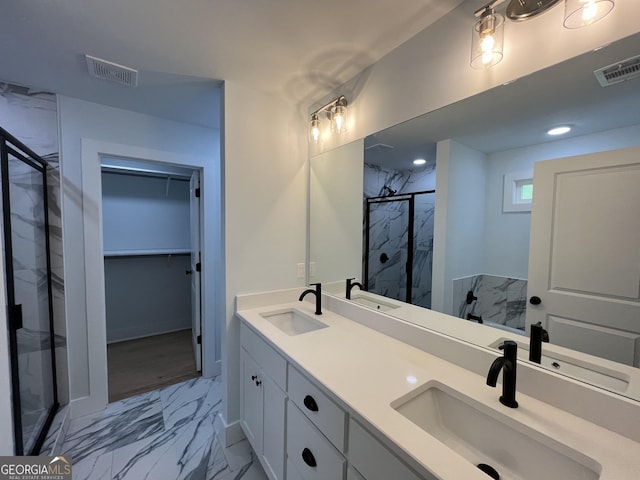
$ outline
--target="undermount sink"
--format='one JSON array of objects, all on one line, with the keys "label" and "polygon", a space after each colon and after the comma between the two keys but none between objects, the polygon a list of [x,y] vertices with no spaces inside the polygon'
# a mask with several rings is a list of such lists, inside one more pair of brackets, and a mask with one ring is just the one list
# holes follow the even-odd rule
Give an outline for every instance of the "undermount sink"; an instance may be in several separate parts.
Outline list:
[{"label": "undermount sink", "polygon": [[601,467],[598,463],[578,452],[521,424],[438,382],[430,382],[391,403],[393,408],[413,423],[475,465],[487,465],[496,470],[502,480],[536,480],[556,478],[566,480],[596,480],[600,477]]},{"label": "undermount sink", "polygon": [[[607,367],[558,353],[543,350],[543,353],[540,365],[552,371],[578,379],[590,384],[618,392],[624,392],[628,389],[630,378],[625,373],[619,372]],[[524,360],[528,360],[529,356],[529,344],[522,342],[518,342],[518,358]],[[497,349],[507,338],[501,338],[488,346]]]},{"label": "undermount sink", "polygon": [[288,309],[286,310],[280,310],[269,312],[261,313],[261,316],[285,333],[290,336],[299,335],[328,327],[326,324],[296,309]]},{"label": "undermount sink", "polygon": [[400,307],[402,305],[397,305],[393,303],[382,301],[372,296],[368,296],[362,293],[352,294],[351,300],[354,302],[369,308],[380,311],[387,311],[395,309]]}]

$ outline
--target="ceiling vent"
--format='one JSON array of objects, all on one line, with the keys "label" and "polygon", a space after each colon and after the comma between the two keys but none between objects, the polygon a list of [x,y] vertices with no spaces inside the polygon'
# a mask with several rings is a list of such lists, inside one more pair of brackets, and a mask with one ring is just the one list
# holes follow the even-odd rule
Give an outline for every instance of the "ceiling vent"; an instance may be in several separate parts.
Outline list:
[{"label": "ceiling vent", "polygon": [[394,149],[394,147],[386,144],[381,143],[378,143],[365,147],[365,150],[381,153]]},{"label": "ceiling vent", "polygon": [[124,85],[133,87],[137,86],[138,76],[138,71],[124,66],[88,55],[85,55],[89,73],[92,76],[118,83]]},{"label": "ceiling vent", "polygon": [[594,74],[602,87],[604,87],[623,82],[634,78],[640,76],[640,55],[633,57],[613,64],[594,71]]}]

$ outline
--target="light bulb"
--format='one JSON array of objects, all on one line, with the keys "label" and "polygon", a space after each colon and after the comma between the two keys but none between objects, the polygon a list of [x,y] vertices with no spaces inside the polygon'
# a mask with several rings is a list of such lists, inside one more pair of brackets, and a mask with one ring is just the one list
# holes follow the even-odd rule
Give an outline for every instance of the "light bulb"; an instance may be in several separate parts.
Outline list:
[{"label": "light bulb", "polygon": [[346,107],[340,104],[336,104],[332,109],[332,113],[331,117],[332,121],[332,125],[334,129],[337,133],[342,133],[346,126]]},{"label": "light bulb", "polygon": [[588,23],[592,21],[595,17],[597,12],[597,8],[594,1],[587,1],[584,6],[583,8],[582,15],[583,22]]},{"label": "light bulb", "polygon": [[564,26],[569,29],[580,28],[594,23],[605,17],[614,7],[615,0],[565,0],[565,13]]},{"label": "light bulb", "polygon": [[310,126],[310,139],[313,143],[317,144],[319,142],[320,136],[320,123],[317,114],[313,114],[311,119]]},{"label": "light bulb", "polygon": [[501,14],[497,14],[491,9],[487,9],[483,13],[479,21],[475,23],[473,30],[471,58],[471,67],[481,69],[490,67],[500,62],[503,57],[504,27],[504,18]]},{"label": "light bulb", "polygon": [[491,63],[493,56],[493,49],[495,45],[495,39],[493,35],[494,34],[490,34],[481,39],[482,61],[484,65]]}]

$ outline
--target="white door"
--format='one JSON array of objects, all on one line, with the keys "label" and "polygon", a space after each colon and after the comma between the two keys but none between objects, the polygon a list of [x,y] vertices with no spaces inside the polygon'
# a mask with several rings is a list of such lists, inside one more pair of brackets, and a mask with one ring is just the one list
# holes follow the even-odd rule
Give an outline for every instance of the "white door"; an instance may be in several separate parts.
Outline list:
[{"label": "white door", "polygon": [[190,262],[191,284],[191,301],[192,331],[193,347],[195,358],[196,370],[202,371],[201,329],[201,271],[200,248],[200,191],[199,172],[195,171],[191,174],[190,183],[190,220],[191,258]]},{"label": "white door", "polygon": [[[534,197],[532,207],[527,316],[528,325],[540,321],[549,332],[550,342],[640,368],[640,149],[638,147],[540,162],[534,166]],[[539,305],[531,304],[532,297],[539,297]]]}]

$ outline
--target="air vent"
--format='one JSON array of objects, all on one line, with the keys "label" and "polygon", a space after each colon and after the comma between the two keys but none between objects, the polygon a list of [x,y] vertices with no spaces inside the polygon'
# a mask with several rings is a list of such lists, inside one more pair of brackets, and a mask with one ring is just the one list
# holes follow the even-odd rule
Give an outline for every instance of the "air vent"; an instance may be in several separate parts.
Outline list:
[{"label": "air vent", "polygon": [[390,150],[394,149],[394,147],[386,144],[381,143],[377,143],[372,145],[365,147],[365,150],[382,153]]},{"label": "air vent", "polygon": [[118,83],[124,85],[133,87],[137,86],[138,77],[138,73],[136,70],[101,59],[89,55],[85,55],[89,72],[89,74],[95,77]]},{"label": "air vent", "polygon": [[640,76],[640,55],[633,57],[613,64],[594,71],[594,73],[600,85],[604,87],[623,82],[634,78]]}]

